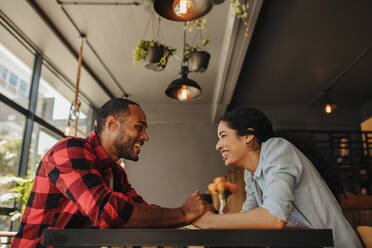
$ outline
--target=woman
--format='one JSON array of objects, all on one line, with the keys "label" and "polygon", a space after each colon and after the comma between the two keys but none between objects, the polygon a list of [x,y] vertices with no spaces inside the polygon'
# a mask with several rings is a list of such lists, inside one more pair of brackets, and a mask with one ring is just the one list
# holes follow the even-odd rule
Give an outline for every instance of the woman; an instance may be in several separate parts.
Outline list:
[{"label": "woman", "polygon": [[216,148],[221,154],[226,166],[234,165],[245,169],[244,180],[245,178],[247,196],[240,213],[221,215],[208,212],[193,224],[199,228],[220,229],[247,229],[251,228],[260,229],[278,229],[286,227],[313,228],[332,228],[335,247],[362,247],[359,239],[345,218],[335,198],[309,159],[288,141],[282,138],[275,138],[270,120],[260,111],[250,108],[242,108],[227,113],[222,119],[218,127],[218,140]]}]

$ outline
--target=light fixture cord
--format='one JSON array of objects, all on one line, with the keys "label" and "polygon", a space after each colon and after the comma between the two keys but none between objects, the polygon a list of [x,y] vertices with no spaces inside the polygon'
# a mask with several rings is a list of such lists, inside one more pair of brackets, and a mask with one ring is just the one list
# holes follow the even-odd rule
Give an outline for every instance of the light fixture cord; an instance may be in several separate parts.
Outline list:
[{"label": "light fixture cord", "polygon": [[188,71],[188,61],[186,57],[186,22],[184,22],[184,28],[183,43],[183,60],[181,70],[182,73],[183,71],[183,67],[187,67],[187,69],[186,74]]}]

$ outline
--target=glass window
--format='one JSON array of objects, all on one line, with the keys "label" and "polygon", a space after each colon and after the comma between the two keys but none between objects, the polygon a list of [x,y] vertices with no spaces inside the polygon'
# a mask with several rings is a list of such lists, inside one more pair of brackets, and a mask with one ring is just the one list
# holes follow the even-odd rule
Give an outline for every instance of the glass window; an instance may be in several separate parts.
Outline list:
[{"label": "glass window", "polygon": [[60,140],[63,138],[55,134],[37,123],[34,123],[32,134],[32,139],[30,147],[29,159],[28,164],[28,174],[34,174],[40,161],[46,152]]},{"label": "glass window", "polygon": [[[21,152],[22,138],[24,130],[25,122],[25,117],[6,105],[0,102],[0,177],[10,174],[16,175],[18,170],[19,161]],[[6,230],[10,225],[10,218],[4,216],[0,216],[0,230]],[[4,196],[15,184],[5,184],[0,186],[0,196]],[[13,208],[13,202],[11,201],[6,202],[1,202],[0,207],[4,207]]]},{"label": "glass window", "polygon": [[26,120],[24,116],[6,105],[0,102],[0,176],[6,175],[10,173],[17,174],[18,169],[18,165],[21,152],[22,139]]},{"label": "glass window", "polygon": [[[67,83],[47,66],[43,65],[40,79],[36,109],[36,114],[43,119],[63,132],[64,132],[67,125],[68,115],[70,110],[71,102],[74,96],[74,91]],[[86,137],[88,124],[88,114],[90,111],[90,107],[83,98],[79,98],[81,102],[79,119],[78,124],[78,132],[77,136],[82,137]]]},{"label": "glass window", "polygon": [[[4,95],[27,109],[29,101],[28,95],[24,93],[29,91],[32,72],[31,68],[27,65],[20,59],[11,51],[4,45],[0,42],[0,73],[1,77],[0,82],[0,93]],[[30,53],[26,53],[24,57],[34,56]],[[24,82],[18,87],[19,81]],[[27,60],[31,60],[28,57]]]},{"label": "glass window", "polygon": [[8,70],[7,68],[2,65],[0,65],[0,73],[1,79],[5,81],[7,80]]},{"label": "glass window", "polygon": [[12,86],[16,87],[17,85],[18,78],[15,74],[11,72],[9,82]]},{"label": "glass window", "polygon": [[27,93],[28,85],[24,80],[20,80],[20,84],[19,88],[22,93],[26,96],[27,96]]}]

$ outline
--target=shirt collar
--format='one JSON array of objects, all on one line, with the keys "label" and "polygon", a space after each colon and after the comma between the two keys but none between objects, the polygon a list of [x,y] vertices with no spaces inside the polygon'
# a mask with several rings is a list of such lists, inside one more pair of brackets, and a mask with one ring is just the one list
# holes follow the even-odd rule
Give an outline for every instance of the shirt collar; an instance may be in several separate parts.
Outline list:
[{"label": "shirt collar", "polygon": [[97,165],[100,167],[109,167],[113,168],[115,166],[116,162],[110,158],[104,149],[100,142],[99,137],[96,132],[97,131],[92,131],[88,136],[88,140],[90,144],[91,144],[96,156],[98,161]]},{"label": "shirt collar", "polygon": [[264,152],[263,151],[265,148],[265,142],[262,142],[260,152],[260,156],[258,165],[254,174],[253,175],[254,178],[256,179],[260,177],[262,173],[262,166],[264,158],[263,157]]}]

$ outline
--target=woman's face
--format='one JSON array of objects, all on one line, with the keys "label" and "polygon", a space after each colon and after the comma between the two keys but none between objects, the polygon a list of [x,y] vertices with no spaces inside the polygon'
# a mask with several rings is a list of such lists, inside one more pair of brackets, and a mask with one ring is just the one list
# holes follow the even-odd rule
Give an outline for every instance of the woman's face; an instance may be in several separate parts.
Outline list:
[{"label": "woman's face", "polygon": [[247,156],[247,136],[239,136],[236,130],[230,128],[226,122],[220,121],[218,128],[218,137],[219,139],[216,145],[216,150],[218,150],[221,154],[226,166],[233,165],[240,167],[242,167],[244,158]]}]

